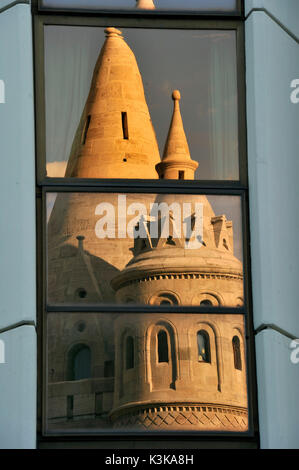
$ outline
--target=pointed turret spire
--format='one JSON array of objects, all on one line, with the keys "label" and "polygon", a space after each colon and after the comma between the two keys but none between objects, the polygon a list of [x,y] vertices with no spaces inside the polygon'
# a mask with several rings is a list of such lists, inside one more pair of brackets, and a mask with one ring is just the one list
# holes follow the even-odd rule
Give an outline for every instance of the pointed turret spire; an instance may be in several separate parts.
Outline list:
[{"label": "pointed turret spire", "polygon": [[66,172],[66,177],[97,178],[158,178],[154,167],[160,160],[159,150],[144,93],[142,78],[134,54],[122,37],[122,32],[112,26],[105,29],[106,39],[96,64],[89,94],[73,144],[69,161]]},{"label": "pointed turret spire", "polygon": [[155,9],[155,5],[153,1],[154,0],[137,0],[136,4],[136,8],[141,9]]},{"label": "pointed turret spire", "polygon": [[174,107],[172,119],[166,143],[162,162],[156,165],[156,169],[159,175],[160,179],[194,179],[194,173],[199,164],[191,159],[189,148],[184,130],[179,103],[181,96],[179,90],[174,90],[172,94],[172,98],[174,102]]}]

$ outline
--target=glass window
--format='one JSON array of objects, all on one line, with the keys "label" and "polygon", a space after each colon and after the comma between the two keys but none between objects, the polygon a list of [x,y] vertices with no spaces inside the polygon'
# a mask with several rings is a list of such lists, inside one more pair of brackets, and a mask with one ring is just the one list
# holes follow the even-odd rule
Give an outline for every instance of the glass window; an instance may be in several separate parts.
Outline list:
[{"label": "glass window", "polygon": [[238,97],[236,56],[236,30],[186,30],[123,28],[70,27],[49,25],[45,27],[45,55],[46,175],[50,177],[95,178],[123,178],[199,180],[239,180]]},{"label": "glass window", "polygon": [[124,194],[79,192],[50,193],[46,197],[47,212],[48,305],[96,305],[119,304],[166,306],[204,306],[237,307],[243,305],[244,283],[241,201],[239,196],[231,196],[135,193]]},{"label": "glass window", "polygon": [[[37,196],[41,278],[39,297],[43,369],[41,373],[43,411],[43,438],[109,436],[112,440],[132,431],[142,437],[169,430],[174,440],[192,433],[192,439],[205,434],[216,437],[252,438],[254,431],[252,403],[252,325],[249,306],[247,174],[245,138],[243,25],[238,16],[241,2],[233,0],[166,1],[156,0],[92,2],[42,0],[39,5],[49,11],[36,16],[36,95],[38,114],[37,125]],[[72,15],[67,14],[68,9],[81,10]],[[205,12],[216,17],[207,19]],[[185,10],[188,14],[174,15]]]},{"label": "glass window", "polygon": [[143,13],[147,11],[153,12],[170,11],[186,11],[217,12],[221,13],[238,11],[238,4],[237,0],[42,0],[41,5],[46,8],[61,9],[104,10],[102,9],[114,10],[128,10],[139,11]]},{"label": "glass window", "polygon": [[[244,316],[236,314],[220,315],[163,313],[163,320],[160,313],[143,314],[137,313],[125,313],[117,315],[107,313],[69,313],[57,312],[48,314],[46,326],[48,367],[53,372],[47,377],[46,390],[47,410],[45,424],[46,433],[64,434],[101,433],[107,431],[116,433],[133,431],[158,433],[168,431],[185,432],[235,432],[246,433],[249,427],[248,410],[248,395],[245,369],[236,370],[231,366],[231,350],[226,347],[236,328],[243,336],[245,331]],[[90,344],[93,359],[91,375],[77,382],[67,377],[66,363],[62,360],[64,353],[80,337]],[[207,353],[207,338],[209,337],[210,362],[198,360],[199,334],[203,337]],[[107,361],[115,362],[115,376],[105,373]],[[83,317],[86,324],[84,332],[78,332],[76,325]],[[138,350],[138,356],[134,357],[134,342]],[[127,337],[128,327],[131,333]]]}]

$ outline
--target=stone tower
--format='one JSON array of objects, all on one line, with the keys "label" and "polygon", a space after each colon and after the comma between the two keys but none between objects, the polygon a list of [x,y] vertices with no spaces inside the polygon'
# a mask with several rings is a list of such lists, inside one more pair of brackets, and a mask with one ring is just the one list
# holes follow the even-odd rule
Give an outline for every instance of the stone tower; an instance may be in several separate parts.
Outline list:
[{"label": "stone tower", "polygon": [[[155,166],[160,160],[158,146],[145,97],[142,80],[134,54],[124,40],[120,31],[112,27],[105,30],[107,36],[96,64],[89,94],[74,141],[65,176],[85,178],[129,178],[158,179]],[[114,240],[96,238],[95,227],[99,217],[96,213],[96,207],[103,202],[117,206],[118,197],[114,194],[78,193],[58,194],[48,225],[49,253],[49,301],[53,303],[95,301],[112,302],[114,294],[110,286],[110,280],[124,267],[131,257],[131,240],[126,237],[119,239],[116,252]],[[153,200],[153,195],[145,195],[137,200],[148,206]],[[86,262],[89,266],[89,275],[94,281],[89,283],[89,290],[83,285],[86,281]],[[81,237],[81,243],[85,258],[78,256],[78,236]],[[137,198],[133,194],[126,197],[128,205]],[[79,262],[85,264],[82,270],[75,269]],[[116,210],[116,225],[121,214]],[[79,286],[73,289],[74,281]],[[85,292],[84,296],[80,298],[80,293]],[[133,216],[127,218],[128,224]],[[94,288],[96,281],[98,288]]]},{"label": "stone tower", "polygon": [[[116,427],[149,430],[213,430],[244,431],[248,427],[246,377],[244,343],[245,345],[243,316],[229,315],[130,314],[123,316],[118,316],[115,321],[115,380],[114,403],[111,417]],[[242,263],[233,255],[233,249],[229,242],[229,232],[231,226],[224,216],[216,217],[206,197],[194,195],[179,195],[180,205],[188,202],[193,208],[196,203],[201,205],[203,222],[202,237],[196,248],[194,236],[187,240],[183,230],[177,225],[183,221],[176,219],[174,212],[170,216],[170,230],[165,237],[161,231],[156,238],[151,237],[149,228],[146,232],[149,238],[142,243],[136,238],[133,258],[122,272],[112,280],[118,302],[154,305],[185,305],[236,306],[243,303],[243,282]],[[164,175],[179,178],[178,171],[184,171],[188,167],[190,180],[197,166],[191,159],[178,109],[175,104],[175,110],[162,162],[159,166]],[[156,201],[174,208],[175,196],[166,194],[157,196]],[[175,102],[180,98],[177,91],[172,94]],[[193,249],[187,246],[193,242]]]},{"label": "stone tower", "polygon": [[[119,315],[115,321],[115,376],[113,408],[110,415],[116,429],[155,431],[189,430],[194,431],[247,431],[248,424],[245,359],[244,348],[245,341],[242,315],[233,315],[153,314],[138,314]],[[234,349],[236,343],[238,349]]]},{"label": "stone tower", "polygon": [[[53,429],[72,429],[76,428],[146,430],[244,431],[248,428],[244,323],[242,315],[176,314],[161,313],[91,314],[76,313],[69,315],[52,314],[48,324],[49,373],[48,378],[48,418]],[[234,256],[232,223],[223,215],[217,218],[206,196],[185,194],[129,195],[127,203],[137,201],[152,209],[149,219],[142,220],[146,227],[157,216],[151,203],[164,204],[173,209],[169,214],[169,234],[164,236],[160,217],[157,235],[140,238],[98,239],[95,234],[97,219],[96,207],[103,201],[118,207],[118,194],[65,193],[58,195],[48,224],[49,256],[49,302],[142,304],[149,305],[237,306],[243,303],[243,282],[242,263]],[[107,28],[107,38],[96,66],[90,92],[74,142],[66,176],[93,177],[154,178],[156,168],[161,179],[193,179],[198,164],[191,159],[179,107],[180,93],[173,91],[174,110],[163,157],[160,163],[155,136],[144,96],[141,77],[133,54],[115,28]],[[174,206],[176,202],[190,204],[190,233],[183,228],[184,220],[177,217]],[[116,209],[116,225],[123,214]],[[202,230],[199,234],[193,228],[202,223]],[[201,216],[197,211],[198,206],[202,208]]]},{"label": "stone tower", "polygon": [[[122,38],[121,32],[114,28],[106,28],[107,37],[96,64],[89,94],[74,140],[65,177],[119,178],[159,178],[154,167],[160,160],[157,143],[144,94],[143,84],[134,54]],[[51,316],[48,321],[48,403],[47,414],[49,426],[58,429],[76,428],[76,423],[87,427],[96,425],[101,429],[111,426],[108,416],[113,404],[114,380],[114,315],[76,313],[69,315],[59,314]],[[94,230],[99,216],[95,213],[98,205],[103,202],[118,206],[118,196],[114,194],[84,193],[65,193],[57,195],[48,225],[48,302],[77,304],[114,302],[115,294],[109,283],[132,257],[132,240],[128,237],[119,239],[115,251],[115,240],[97,238]],[[147,207],[153,200],[153,195],[145,195],[140,199]],[[126,195],[128,205],[137,198],[133,195]],[[123,214],[116,211],[115,225]],[[128,216],[127,222],[134,217]]]},{"label": "stone tower", "polygon": [[142,80],[134,54],[124,40],[120,31],[115,28],[111,27],[105,30],[107,36],[95,67],[89,94],[73,144],[69,161],[66,171],[66,176],[70,177],[93,178],[158,178],[154,167],[160,160],[159,152],[156,138],[145,97]]}]

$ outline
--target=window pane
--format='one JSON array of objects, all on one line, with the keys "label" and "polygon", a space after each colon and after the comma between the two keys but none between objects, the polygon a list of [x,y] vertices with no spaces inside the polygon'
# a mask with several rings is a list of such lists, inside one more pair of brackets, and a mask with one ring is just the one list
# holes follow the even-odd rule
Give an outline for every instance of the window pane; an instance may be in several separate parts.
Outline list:
[{"label": "window pane", "polygon": [[48,193],[46,200],[48,212],[47,234],[48,250],[48,303],[72,305],[104,304],[175,305],[234,307],[243,306],[243,276],[241,208],[239,196],[215,196],[171,194],[132,194],[82,193]]},{"label": "window pane", "polygon": [[155,10],[159,11],[168,10],[172,11],[189,10],[193,11],[224,12],[233,12],[237,10],[237,4],[236,0],[42,0],[42,6],[49,8],[63,9],[67,8],[74,9],[93,9],[91,10],[107,9],[111,10],[115,9],[122,10],[120,9],[142,10]]},{"label": "window pane", "polygon": [[45,71],[46,147],[47,177],[114,178],[232,180],[239,180],[239,163],[237,95],[236,40],[235,30],[179,30],[124,28],[120,31],[114,28],[104,28],[84,27],[45,26]]},{"label": "window pane", "polygon": [[[248,430],[248,407],[246,377],[246,362],[244,322],[242,315],[174,314],[126,314],[118,315],[106,314],[57,313],[48,315],[47,328],[47,405],[46,432],[81,433],[111,431],[175,431],[244,432]],[[90,376],[71,380],[68,376],[67,364],[68,351],[83,344],[90,348]],[[209,338],[209,361],[198,361],[198,334],[202,330]],[[135,357],[134,367],[127,368],[124,352],[127,338],[131,338],[138,352]],[[233,349],[229,346],[237,335],[243,367],[241,371],[235,367]],[[162,343],[166,341],[167,349],[167,360],[160,361]],[[115,365],[112,375],[107,373],[107,361]],[[82,321],[86,325],[83,331],[77,327]]]}]

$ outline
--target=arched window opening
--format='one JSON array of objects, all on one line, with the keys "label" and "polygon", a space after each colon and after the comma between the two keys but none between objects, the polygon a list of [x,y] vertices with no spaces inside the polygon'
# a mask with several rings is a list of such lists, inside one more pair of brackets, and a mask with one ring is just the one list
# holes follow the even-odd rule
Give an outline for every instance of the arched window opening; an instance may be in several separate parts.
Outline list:
[{"label": "arched window opening", "polygon": [[203,300],[200,302],[200,305],[205,306],[213,306],[213,305],[211,301],[207,299]]},{"label": "arched window opening", "polygon": [[234,357],[234,365],[235,369],[242,370],[241,350],[240,345],[240,340],[238,336],[234,336],[232,340],[233,353]]},{"label": "arched window opening", "polygon": [[169,361],[168,341],[167,335],[166,331],[162,330],[160,330],[157,336],[158,346],[158,362],[161,363],[165,362],[168,363]]},{"label": "arched window opening", "polygon": [[134,368],[134,340],[132,336],[128,336],[126,339],[126,349],[125,354],[126,368],[127,370],[130,369]]},{"label": "arched window opening", "polygon": [[208,333],[204,330],[200,330],[197,334],[198,355],[198,360],[201,362],[205,362],[209,363],[211,362],[210,349],[210,342]]},{"label": "arched window opening", "polygon": [[68,368],[67,379],[70,381],[74,381],[79,380],[86,379],[91,377],[91,352],[89,347],[83,344],[79,344],[74,346],[70,351],[68,357]]},{"label": "arched window opening", "polygon": [[150,303],[154,305],[177,305],[179,304],[178,300],[174,294],[166,292],[167,293],[161,293],[151,298]]}]

